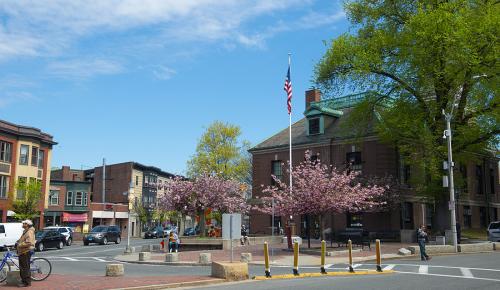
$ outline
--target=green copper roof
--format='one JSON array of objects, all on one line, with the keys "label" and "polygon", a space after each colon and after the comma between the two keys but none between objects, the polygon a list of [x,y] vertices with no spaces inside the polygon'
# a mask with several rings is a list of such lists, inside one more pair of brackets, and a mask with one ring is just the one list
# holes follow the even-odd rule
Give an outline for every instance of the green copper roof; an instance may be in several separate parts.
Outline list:
[{"label": "green copper roof", "polygon": [[342,109],[349,108],[354,106],[365,98],[368,93],[364,91],[364,93],[353,94],[337,98],[323,100],[318,102],[311,102],[309,109],[306,109],[305,116],[311,116],[319,114],[325,114],[330,115],[335,117],[339,117],[343,115]]}]

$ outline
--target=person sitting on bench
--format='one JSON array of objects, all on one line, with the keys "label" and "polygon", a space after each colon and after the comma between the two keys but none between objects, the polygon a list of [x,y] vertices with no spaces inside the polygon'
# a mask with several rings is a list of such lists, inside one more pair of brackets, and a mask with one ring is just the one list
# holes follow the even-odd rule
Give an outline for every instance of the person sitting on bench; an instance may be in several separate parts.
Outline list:
[{"label": "person sitting on bench", "polygon": [[168,245],[170,254],[172,252],[178,252],[179,240],[179,239],[177,235],[174,231],[171,231],[169,235],[169,241]]}]

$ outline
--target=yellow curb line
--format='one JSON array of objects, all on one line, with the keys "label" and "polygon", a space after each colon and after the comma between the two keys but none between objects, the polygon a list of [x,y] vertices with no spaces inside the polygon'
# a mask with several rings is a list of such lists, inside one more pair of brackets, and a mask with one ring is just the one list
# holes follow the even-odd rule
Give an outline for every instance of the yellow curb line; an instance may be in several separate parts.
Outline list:
[{"label": "yellow curb line", "polygon": [[382,272],[378,272],[374,270],[372,271],[357,271],[353,273],[349,272],[329,272],[325,274],[317,273],[303,273],[298,275],[298,276],[291,274],[278,275],[274,275],[273,274],[271,278],[266,278],[266,276],[256,276],[252,278],[255,280],[260,280],[283,279],[292,279],[299,278],[314,277],[337,276],[343,276],[366,275],[377,275],[390,274],[395,272],[392,270],[387,270]]}]

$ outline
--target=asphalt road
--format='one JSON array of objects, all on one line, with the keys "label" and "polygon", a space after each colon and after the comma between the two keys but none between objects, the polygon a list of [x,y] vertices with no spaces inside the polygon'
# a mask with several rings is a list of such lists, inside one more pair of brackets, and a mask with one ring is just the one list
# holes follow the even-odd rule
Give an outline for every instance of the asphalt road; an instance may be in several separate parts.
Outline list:
[{"label": "asphalt road", "polygon": [[[427,263],[413,258],[409,259],[389,260],[382,267],[388,269],[393,269],[397,273],[385,275],[356,276],[308,278],[281,280],[254,281],[241,283],[198,288],[206,290],[225,289],[246,289],[250,290],[259,289],[268,290],[286,289],[405,289],[500,289],[500,253],[468,254],[448,256],[437,256]],[[374,264],[358,264],[355,269],[374,269]],[[337,265],[328,271],[344,270],[347,265]],[[307,272],[311,270],[317,271],[318,269],[302,268],[300,272]],[[271,270],[273,274],[277,274],[276,268]]]},{"label": "asphalt road", "polygon": [[[375,276],[362,276],[307,278],[284,280],[253,281],[234,284],[224,284],[198,289],[273,289],[363,289],[500,289],[500,252],[493,253],[453,255],[447,256],[435,256],[430,262],[423,262],[415,258],[410,258],[385,261],[382,268],[396,270],[395,274]],[[53,265],[53,273],[66,274],[95,275],[104,275],[105,264],[114,262],[113,258],[124,251],[126,246],[125,241],[120,244],[98,245],[84,246],[77,244],[58,250],[48,250],[41,253],[37,251],[36,256],[49,258]],[[130,276],[196,275],[210,275],[211,267],[195,266],[144,265],[125,263],[125,275]],[[146,244],[159,243],[160,240],[131,239],[131,246],[140,246]],[[273,275],[291,273],[291,267],[272,267],[271,271]],[[263,275],[264,271],[263,266],[249,266],[250,276]],[[361,270],[366,269],[374,270],[375,265],[368,263],[354,265],[355,269]],[[345,271],[347,265],[328,265],[327,271]],[[299,272],[319,272],[318,267],[301,267]]]}]

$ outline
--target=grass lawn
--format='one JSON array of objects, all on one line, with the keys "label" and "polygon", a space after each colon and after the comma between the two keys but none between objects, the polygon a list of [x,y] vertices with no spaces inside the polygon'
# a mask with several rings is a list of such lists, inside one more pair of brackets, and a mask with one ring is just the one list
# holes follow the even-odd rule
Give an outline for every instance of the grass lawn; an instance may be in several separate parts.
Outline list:
[{"label": "grass lawn", "polygon": [[486,229],[466,229],[462,230],[462,236],[463,238],[476,239],[487,240],[487,238]]}]

